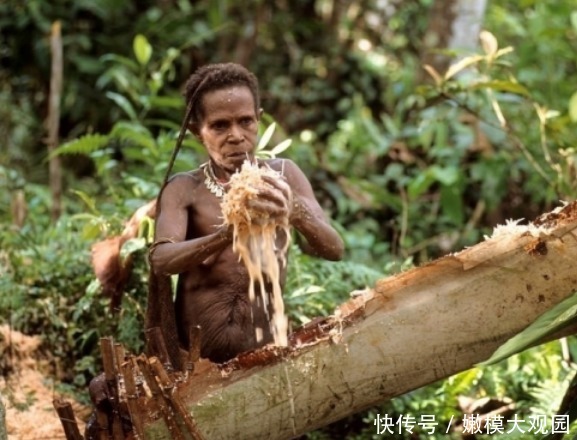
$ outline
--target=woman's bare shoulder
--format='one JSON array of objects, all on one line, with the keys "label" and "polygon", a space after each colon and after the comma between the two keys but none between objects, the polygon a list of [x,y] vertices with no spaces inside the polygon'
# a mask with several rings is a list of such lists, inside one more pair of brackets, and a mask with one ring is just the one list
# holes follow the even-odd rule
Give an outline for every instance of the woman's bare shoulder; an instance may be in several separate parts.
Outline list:
[{"label": "woman's bare shoulder", "polygon": [[203,173],[201,169],[197,169],[186,172],[177,173],[169,178],[161,192],[161,195],[164,199],[168,197],[172,199],[176,202],[188,204],[195,200],[192,198],[197,190],[203,183]]},{"label": "woman's bare shoulder", "polygon": [[270,168],[284,175],[287,173],[289,174],[299,170],[300,173],[300,169],[296,163],[290,159],[284,158],[275,158],[273,159],[269,159],[264,161]]}]

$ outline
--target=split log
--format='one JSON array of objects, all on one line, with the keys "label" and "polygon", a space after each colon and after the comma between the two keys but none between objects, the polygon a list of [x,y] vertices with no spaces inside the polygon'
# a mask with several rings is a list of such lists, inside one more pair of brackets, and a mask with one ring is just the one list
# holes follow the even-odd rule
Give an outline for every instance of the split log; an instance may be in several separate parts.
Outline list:
[{"label": "split log", "polygon": [[133,430],[137,439],[145,439],[144,432],[142,425],[141,400],[136,383],[135,372],[135,361],[133,357],[129,357],[122,365],[122,374],[125,386],[125,395],[132,425]]},{"label": "split log", "polygon": [[[528,227],[514,224],[497,228],[492,237],[475,246],[397,275],[383,279],[338,308],[333,316],[319,320],[298,330],[292,335],[289,348],[269,347],[243,354],[222,366],[200,360],[191,371],[180,373],[170,394],[187,408],[193,418],[197,435],[205,439],[289,439],[325,425],[399,395],[470,368],[489,357],[501,344],[533,322],[538,316],[573,293],[577,288],[577,202],[542,216]],[[145,417],[155,411],[143,411],[142,427],[146,438],[171,439],[170,431],[161,417]]]},{"label": "split log", "polygon": [[105,380],[109,391],[109,401],[112,411],[111,416],[112,440],[124,440],[121,416],[121,399],[120,395],[121,391],[119,386],[118,379],[119,374],[118,369],[118,361],[116,357],[117,350],[111,338],[101,338],[101,351],[103,359]]},{"label": "split log", "polygon": [[[53,405],[58,415],[63,427],[66,439],[67,440],[84,440],[79,430],[71,403],[59,398],[53,399]],[[0,435],[0,439],[2,438]]]}]

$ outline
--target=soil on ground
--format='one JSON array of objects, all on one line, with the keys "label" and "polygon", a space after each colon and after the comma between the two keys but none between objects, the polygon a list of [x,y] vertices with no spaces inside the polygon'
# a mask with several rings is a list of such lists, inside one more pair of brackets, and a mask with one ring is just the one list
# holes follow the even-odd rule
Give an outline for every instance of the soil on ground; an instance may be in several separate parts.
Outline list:
[{"label": "soil on ground", "polygon": [[[65,439],[62,425],[52,403],[54,399],[62,399],[71,402],[81,434],[84,434],[85,422],[89,415],[90,409],[74,400],[71,396],[65,395],[56,391],[58,379],[53,377],[51,365],[51,361],[39,352],[40,338],[36,336],[27,336],[3,324],[0,328],[0,397],[6,412],[5,419],[5,426],[8,440],[40,440]],[[2,433],[2,426],[0,426],[0,438]]]}]

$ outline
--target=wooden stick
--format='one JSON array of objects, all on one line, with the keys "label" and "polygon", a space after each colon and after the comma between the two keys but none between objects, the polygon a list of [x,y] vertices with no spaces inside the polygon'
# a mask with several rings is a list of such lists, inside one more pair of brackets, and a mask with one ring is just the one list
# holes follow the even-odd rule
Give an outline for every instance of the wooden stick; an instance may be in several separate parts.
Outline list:
[{"label": "wooden stick", "polygon": [[186,409],[178,395],[174,393],[174,384],[161,364],[157,359],[154,358],[150,360],[150,365],[158,378],[163,391],[164,396],[172,406],[177,413],[182,419],[187,429],[187,433],[191,436],[193,440],[202,440],[202,437],[198,430],[194,421]]},{"label": "wooden stick", "polygon": [[[152,394],[151,400],[156,408],[159,409],[163,417],[171,435],[171,438],[175,440],[186,440],[180,429],[175,419],[175,415],[173,410],[166,400],[152,370],[147,357],[142,355],[137,358],[137,363]],[[153,357],[152,360],[157,359]]]},{"label": "wooden stick", "polygon": [[194,364],[199,361],[200,357],[201,341],[201,330],[200,326],[194,326],[190,328],[189,337],[189,343],[188,358],[186,364],[186,368],[191,374],[194,370]]},{"label": "wooden stick", "polygon": [[122,344],[116,342],[114,343],[115,363],[115,371],[117,379],[118,400],[119,404],[119,410],[121,415],[129,416],[127,400],[125,396],[125,387],[123,386],[124,382],[120,379],[123,377],[122,372],[122,368],[126,360],[127,354]]},{"label": "wooden stick", "polygon": [[122,371],[126,392],[127,403],[131,420],[137,439],[143,439],[145,438],[143,429],[142,416],[140,409],[141,408],[137,389],[134,376],[135,372],[134,370],[135,366],[133,357],[130,357],[127,361],[122,364]]},{"label": "wooden stick", "polygon": [[118,343],[114,343],[114,349],[116,362],[117,366],[116,371],[120,370],[120,365],[124,362],[126,355],[126,353],[124,348],[122,344]]},{"label": "wooden stick", "polygon": [[80,433],[76,420],[73,409],[70,402],[58,398],[53,400],[53,405],[58,415],[63,427],[65,434],[67,440],[84,440],[82,435]]},{"label": "wooden stick", "polygon": [[162,332],[160,327],[153,327],[145,330],[145,335],[148,347],[150,346],[151,354],[159,358],[162,363],[168,371],[172,372],[173,368],[168,352]]},{"label": "wooden stick", "polygon": [[120,414],[120,402],[118,388],[118,371],[113,340],[111,337],[100,338],[101,352],[103,359],[104,371],[106,383],[110,394],[110,401],[112,408],[112,436],[113,440],[124,440],[124,436]]},{"label": "wooden stick", "polygon": [[109,421],[108,414],[101,409],[97,407],[96,410],[96,419],[98,430],[99,436],[98,434],[99,440],[110,440],[109,429]]}]

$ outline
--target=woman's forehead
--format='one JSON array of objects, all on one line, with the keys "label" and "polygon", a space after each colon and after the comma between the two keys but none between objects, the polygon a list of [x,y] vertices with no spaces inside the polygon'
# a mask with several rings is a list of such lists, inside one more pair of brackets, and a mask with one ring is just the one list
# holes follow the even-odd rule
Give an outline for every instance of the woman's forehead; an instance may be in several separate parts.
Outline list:
[{"label": "woman's forehead", "polygon": [[205,112],[205,116],[210,116],[211,113],[217,111],[221,112],[244,109],[243,111],[255,111],[255,100],[250,89],[246,86],[240,84],[239,86],[225,87],[227,88],[213,90],[206,92],[203,97],[203,107]]}]

